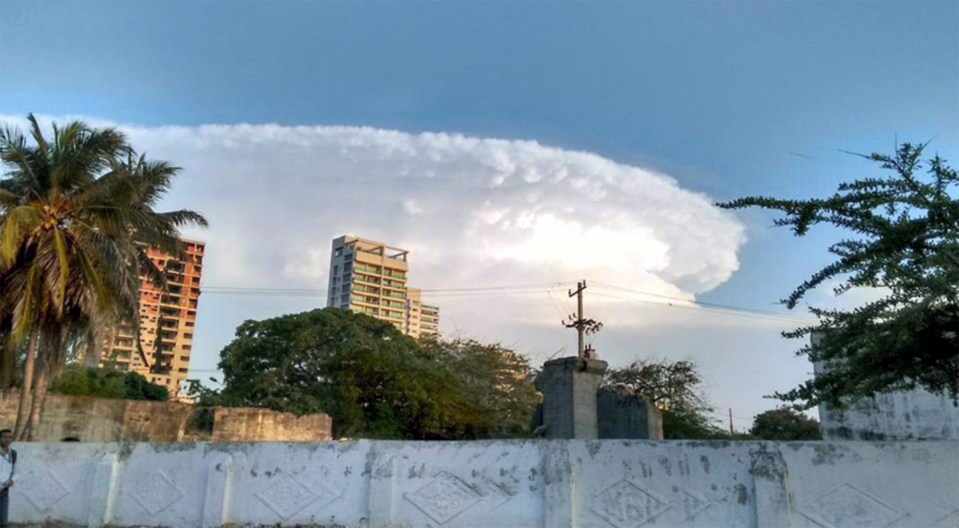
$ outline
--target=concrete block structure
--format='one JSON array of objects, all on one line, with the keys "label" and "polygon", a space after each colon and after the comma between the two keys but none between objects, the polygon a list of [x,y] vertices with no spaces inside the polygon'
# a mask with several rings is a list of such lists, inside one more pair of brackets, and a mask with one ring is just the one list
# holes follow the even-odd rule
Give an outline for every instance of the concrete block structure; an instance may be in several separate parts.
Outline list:
[{"label": "concrete block structure", "polygon": [[408,259],[409,251],[377,241],[350,235],[345,235],[332,240],[327,306],[351,310],[391,323],[406,334],[415,337],[438,334],[439,307],[423,304],[420,290],[407,287]]},{"label": "concrete block structure", "polygon": [[548,361],[544,365],[542,373],[537,381],[538,387],[543,394],[542,417],[543,434],[545,438],[558,439],[592,439],[599,438],[597,407],[597,392],[607,366],[606,361],[577,357],[567,357]]},{"label": "concrete block structure", "polygon": [[633,394],[621,394],[612,390],[600,389],[597,395],[598,437],[602,439],[644,439],[655,440],[663,438],[662,412],[639,395]]},{"label": "concrete block structure", "polygon": [[[851,401],[841,408],[823,404],[819,405],[820,425],[824,440],[946,440],[959,441],[959,408],[948,395],[931,393],[920,388],[916,390],[887,393]],[[813,370],[817,374],[828,369],[828,365],[816,363]],[[812,334],[811,339],[814,346],[821,338],[821,334]]]},{"label": "concrete block structure", "polygon": [[184,256],[183,261],[153,248],[148,248],[147,253],[150,259],[166,275],[167,287],[165,291],[157,286],[145,276],[141,277],[139,307],[139,336],[146,363],[137,349],[132,326],[124,325],[116,329],[115,336],[103,349],[101,356],[100,366],[109,363],[117,370],[139,372],[151,382],[165,386],[173,398],[178,395],[181,383],[187,378],[192,350],[198,306],[205,244],[199,241],[183,239]]},{"label": "concrete block structure", "polygon": [[663,438],[661,411],[638,395],[622,394],[600,387],[607,366],[606,362],[594,358],[567,357],[546,362],[536,381],[537,388],[543,395],[543,402],[537,407],[531,428],[541,437],[553,439],[647,439],[654,440]]},{"label": "concrete block structure", "polygon": [[[220,407],[199,408],[177,401],[144,401],[101,398],[50,393],[46,396],[40,416],[36,440],[42,442],[57,442],[69,439],[85,442],[130,442],[141,441],[164,442],[207,441],[317,441],[332,439],[332,422],[330,416],[322,413],[299,416],[262,408]],[[0,424],[14,424],[17,415],[18,391],[11,391],[0,396]]]},{"label": "concrete block structure", "polygon": [[11,521],[18,526],[161,527],[202,528],[247,526],[373,528],[650,528],[873,528],[952,527],[959,522],[959,442],[775,442],[579,440],[450,442],[186,443],[19,443],[18,482],[11,491]]}]

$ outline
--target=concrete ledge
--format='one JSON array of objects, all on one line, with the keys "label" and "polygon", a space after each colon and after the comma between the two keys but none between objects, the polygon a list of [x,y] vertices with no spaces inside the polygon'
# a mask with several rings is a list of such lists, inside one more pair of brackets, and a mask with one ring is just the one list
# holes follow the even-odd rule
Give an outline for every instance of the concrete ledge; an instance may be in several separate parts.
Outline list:
[{"label": "concrete ledge", "polygon": [[253,443],[19,444],[20,478],[11,495],[11,520],[22,526],[171,526],[187,528],[226,526],[445,527],[637,528],[641,526],[766,527],[959,526],[959,442],[811,442],[791,443],[596,440],[474,441],[470,442],[387,442]]}]

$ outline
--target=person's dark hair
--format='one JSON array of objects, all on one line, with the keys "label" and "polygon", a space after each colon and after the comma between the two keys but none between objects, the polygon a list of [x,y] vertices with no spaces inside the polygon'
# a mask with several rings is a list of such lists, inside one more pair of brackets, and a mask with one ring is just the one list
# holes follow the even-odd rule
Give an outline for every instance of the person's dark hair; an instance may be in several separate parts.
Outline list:
[{"label": "person's dark hair", "polygon": [[3,429],[0,429],[0,435],[5,434],[3,433],[8,433],[12,434],[12,430],[7,428]]}]

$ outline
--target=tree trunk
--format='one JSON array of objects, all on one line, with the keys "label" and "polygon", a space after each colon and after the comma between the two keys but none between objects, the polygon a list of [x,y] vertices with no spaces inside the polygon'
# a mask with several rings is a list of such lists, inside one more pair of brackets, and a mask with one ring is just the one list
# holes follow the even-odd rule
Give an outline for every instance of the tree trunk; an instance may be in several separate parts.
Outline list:
[{"label": "tree trunk", "polygon": [[[93,332],[86,340],[84,356],[84,365],[93,368],[99,368],[101,359],[104,355],[104,340],[99,332]],[[106,333],[109,338],[109,349],[111,352],[116,341],[117,330]],[[105,357],[109,357],[108,353]]]},{"label": "tree trunk", "polygon": [[32,390],[32,400],[26,429],[24,439],[30,441],[35,440],[39,432],[39,426],[40,414],[47,390],[47,383],[51,368],[50,362],[46,361],[41,358],[40,364],[36,370],[37,374]]},{"label": "tree trunk", "polygon": [[34,376],[34,369],[37,346],[38,336],[36,331],[30,331],[28,346],[24,366],[24,373],[22,385],[20,389],[19,402],[14,433],[15,440],[22,440],[24,436],[27,419],[29,412],[29,406],[32,402],[31,398],[32,394],[32,384]]},{"label": "tree trunk", "polygon": [[0,359],[0,390],[8,390],[13,386],[14,372],[14,368],[16,360],[16,348],[11,343],[5,342],[0,344],[2,348]]}]

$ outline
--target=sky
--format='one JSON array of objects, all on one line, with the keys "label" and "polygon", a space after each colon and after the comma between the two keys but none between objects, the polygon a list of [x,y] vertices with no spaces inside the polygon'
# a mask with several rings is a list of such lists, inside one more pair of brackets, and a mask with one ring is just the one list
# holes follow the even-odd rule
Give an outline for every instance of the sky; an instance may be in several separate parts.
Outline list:
[{"label": "sky", "polygon": [[[211,228],[187,233],[208,243],[190,377],[214,377],[218,354],[240,322],[322,307],[326,296],[223,296],[215,287],[326,289],[330,239],[348,232],[410,249],[410,284],[426,289],[427,301],[440,306],[443,334],[501,342],[526,354],[534,364],[575,351],[575,334],[558,324],[571,307],[568,282],[587,278],[586,312],[606,325],[592,341],[601,357],[617,367],[637,358],[693,359],[701,366],[706,394],[722,417],[731,407],[738,427],[778,403],[763,396],[793,387],[811,375],[811,364],[792,353],[801,345],[778,334],[809,319],[801,309],[790,313],[776,303],[830,259],[824,248],[843,234],[822,228],[799,240],[772,225],[773,214],[757,211],[723,211],[714,202],[755,194],[800,198],[829,194],[839,182],[878,173],[872,164],[843,152],[890,152],[897,141],[931,141],[930,148],[954,161],[959,153],[959,2],[515,2],[0,2],[0,119],[18,125],[29,111],[56,122],[78,117],[125,131],[137,149],[184,168],[163,208],[191,208],[206,214]],[[808,298],[817,306],[853,306],[874,293],[853,291],[836,300],[827,289]],[[518,285],[534,285],[521,292],[469,294],[435,291]],[[725,313],[692,307],[685,300],[742,307],[762,314]]]}]

